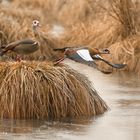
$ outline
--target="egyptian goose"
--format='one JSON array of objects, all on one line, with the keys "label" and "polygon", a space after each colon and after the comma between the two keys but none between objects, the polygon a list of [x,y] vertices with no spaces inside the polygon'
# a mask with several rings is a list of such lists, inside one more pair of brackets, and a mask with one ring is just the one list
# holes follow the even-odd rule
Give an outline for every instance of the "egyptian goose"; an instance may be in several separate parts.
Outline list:
[{"label": "egyptian goose", "polygon": [[[65,47],[67,48],[58,48],[53,50],[56,51],[61,51],[63,53],[64,57],[66,57],[75,61],[86,64],[93,66],[95,66],[96,65],[95,60],[99,60],[102,61],[111,66],[114,68],[120,69],[125,67],[127,65],[125,64],[114,64],[106,60],[102,57],[99,55],[104,54],[110,54],[110,51],[107,49],[100,50],[96,48],[83,47],[75,48],[69,47]],[[61,60],[65,59],[63,57],[60,61],[61,63]]]},{"label": "egyptian goose", "polygon": [[37,20],[33,20],[32,23],[32,27],[35,37],[36,37],[40,38],[40,36],[38,32],[38,27],[40,27],[41,26],[39,21]]},{"label": "egyptian goose", "polygon": [[39,43],[30,39],[25,39],[17,41],[16,41],[9,44],[4,47],[0,50],[0,56],[2,56],[6,53],[10,51],[12,51],[20,55],[27,55],[33,53],[39,49]]},{"label": "egyptian goose", "polygon": [[56,39],[51,36],[50,35],[50,34],[42,32],[44,31],[39,30],[40,25],[41,26],[39,21],[37,20],[33,20],[32,25],[32,27],[35,39],[40,43],[40,48],[41,56],[45,59],[49,60],[53,61],[51,60],[56,60],[58,59],[58,55],[54,53],[57,53],[53,51],[54,47],[55,49],[58,44]]}]

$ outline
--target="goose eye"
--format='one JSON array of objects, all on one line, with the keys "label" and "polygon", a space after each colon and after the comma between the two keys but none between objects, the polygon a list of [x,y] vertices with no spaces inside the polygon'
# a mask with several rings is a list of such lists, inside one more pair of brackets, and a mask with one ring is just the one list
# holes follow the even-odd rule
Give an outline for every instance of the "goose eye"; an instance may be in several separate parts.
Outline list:
[{"label": "goose eye", "polygon": [[108,52],[110,50],[106,49],[104,51]]}]

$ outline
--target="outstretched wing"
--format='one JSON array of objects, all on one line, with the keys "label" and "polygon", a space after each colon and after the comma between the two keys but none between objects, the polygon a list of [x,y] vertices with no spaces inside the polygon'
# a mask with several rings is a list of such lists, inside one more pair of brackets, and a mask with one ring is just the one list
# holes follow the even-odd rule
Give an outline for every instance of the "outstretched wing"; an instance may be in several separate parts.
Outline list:
[{"label": "outstretched wing", "polygon": [[79,56],[86,61],[94,61],[90,55],[89,50],[87,49],[80,49],[82,50],[78,50],[76,51]]},{"label": "outstretched wing", "polygon": [[94,57],[93,55],[93,59],[102,61],[111,66],[114,68],[120,69],[125,67],[127,64],[115,64],[108,61],[103,58],[99,55],[95,55]]},{"label": "outstretched wing", "polygon": [[67,54],[67,58],[68,58],[77,62],[85,64],[92,67],[96,67],[96,63],[95,62],[90,55],[88,49],[80,49],[82,50],[77,50],[76,53],[75,53],[68,55]]},{"label": "outstretched wing", "polygon": [[67,56],[68,58],[77,62],[85,64],[89,66],[93,67],[98,70],[105,74],[109,74],[113,72],[112,71],[110,72],[111,71],[106,71],[99,68],[97,64],[96,64],[94,60],[91,60],[91,58],[87,56],[88,57],[84,57],[86,56],[82,57],[83,55],[83,53],[81,53],[81,50],[79,53],[72,54]]}]

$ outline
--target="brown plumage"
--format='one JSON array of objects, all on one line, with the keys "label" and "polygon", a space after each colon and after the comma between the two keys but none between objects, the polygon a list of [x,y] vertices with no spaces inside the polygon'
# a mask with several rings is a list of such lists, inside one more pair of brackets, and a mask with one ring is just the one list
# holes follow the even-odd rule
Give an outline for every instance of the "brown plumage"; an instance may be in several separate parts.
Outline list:
[{"label": "brown plumage", "polygon": [[97,68],[97,63],[96,65],[95,60],[99,60],[104,62],[114,68],[120,69],[125,67],[127,65],[125,64],[114,64],[106,60],[99,55],[104,54],[110,54],[110,51],[107,49],[99,50],[101,49],[96,48],[80,47],[75,48],[69,47],[65,47],[67,48],[53,49],[56,51],[61,51],[63,54],[62,60],[65,58],[63,57],[67,57],[78,62],[90,65],[91,66],[93,66]]},{"label": "brown plumage", "polygon": [[70,57],[71,55],[76,54],[78,50],[83,50],[83,49],[88,51],[91,56],[93,56],[99,54],[110,54],[110,51],[107,49],[103,49],[101,50],[97,48],[82,47],[64,47],[66,48],[61,48],[53,49],[54,51],[61,52],[60,55],[61,53],[61,57],[59,58],[64,58],[66,55],[66,57]]},{"label": "brown plumage", "polygon": [[110,51],[107,49],[106,48],[101,50],[97,48],[93,48],[89,47],[88,49],[91,56],[93,56],[99,54],[110,54]]},{"label": "brown plumage", "polygon": [[10,51],[12,51],[18,54],[25,55],[27,55],[33,53],[39,49],[39,43],[30,39],[25,39],[17,41],[11,43],[4,47],[0,50],[0,56],[1,56]]},{"label": "brown plumage", "polygon": [[58,45],[57,40],[56,40],[46,33],[42,32],[38,29],[40,26],[40,24],[38,20],[34,20],[32,23],[32,27],[34,34],[35,39],[39,42],[40,46],[40,52],[42,57],[48,60],[53,61],[57,61],[59,58],[59,54],[58,56],[57,52],[53,51],[54,47],[55,49],[57,45]]}]

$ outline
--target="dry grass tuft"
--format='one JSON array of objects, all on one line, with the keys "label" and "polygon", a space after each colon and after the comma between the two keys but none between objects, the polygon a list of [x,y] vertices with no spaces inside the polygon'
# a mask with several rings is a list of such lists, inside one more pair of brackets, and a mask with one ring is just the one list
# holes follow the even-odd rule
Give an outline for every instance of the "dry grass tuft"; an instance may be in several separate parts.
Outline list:
[{"label": "dry grass tuft", "polygon": [[94,89],[92,88],[90,83],[85,76],[82,75],[66,66],[53,66],[53,64],[45,62],[41,62],[25,61],[27,62],[21,61],[23,62],[1,62],[0,65],[0,118],[17,118],[21,119],[22,118],[26,119],[31,118],[44,119],[42,118],[49,119],[60,119],[66,117],[71,117],[90,116],[97,115],[102,113],[107,110],[107,106]]},{"label": "dry grass tuft", "polygon": [[[134,73],[140,75],[139,64],[140,66],[139,56],[140,58],[140,50],[139,46],[140,42],[139,35],[139,26],[138,28],[139,23],[138,18],[137,9],[139,5],[133,1],[131,0],[109,0],[111,6],[111,10],[109,11],[109,15],[111,15],[113,23],[113,26],[114,30],[112,35],[110,34],[109,36],[109,32],[110,30],[107,31],[106,36],[102,35],[101,34],[101,39],[107,40],[103,42],[106,42],[110,37],[113,38],[117,38],[111,43],[110,41],[107,43],[112,55],[111,56],[107,56],[105,57],[106,59],[115,63],[126,63],[127,65],[128,66],[124,69],[121,70]],[[113,71],[117,71],[114,69],[113,69],[105,64],[104,63],[100,63],[100,66],[104,69],[109,69]],[[117,26],[115,27],[114,21],[115,21]],[[118,31],[118,34],[115,33]]]},{"label": "dry grass tuft", "polygon": [[57,22],[66,24],[67,25],[72,25],[80,21],[82,22],[85,21],[90,21],[90,20],[95,18],[95,14],[97,13],[97,9],[99,13],[99,9],[100,11],[99,7],[97,8],[96,0],[95,1],[89,0],[77,0],[75,3],[75,0],[68,0],[70,1],[62,0],[34,0],[30,1],[26,0],[17,1],[19,0],[14,0],[13,3],[13,4],[17,6],[17,7],[24,8],[28,6],[29,9],[39,9],[45,17],[49,19],[49,21],[53,21],[52,20]]},{"label": "dry grass tuft", "polygon": [[112,12],[111,14],[116,20],[120,22],[120,27],[122,31],[122,39],[124,39],[128,37],[129,36],[138,34],[137,33],[137,17],[136,13],[135,4],[132,0],[109,0],[111,5]]},{"label": "dry grass tuft", "polygon": [[[139,55],[139,46],[138,48],[139,40],[137,36],[139,36],[140,27],[139,29],[140,22],[139,18],[140,4],[138,0],[107,0],[109,1],[101,0],[103,1],[95,0],[77,0],[76,2],[73,0],[65,1],[67,0],[34,0],[30,1],[26,0],[12,0],[9,4],[5,5],[0,3],[0,45],[9,43],[15,41],[19,39],[28,38],[35,38],[31,29],[31,23],[33,19],[38,19],[42,25],[47,25],[42,27],[45,32],[47,41],[43,41],[39,44],[42,44],[39,51],[29,58],[28,60],[34,59],[35,60],[42,56],[47,59],[58,59],[61,54],[54,53],[51,49],[51,47],[57,48],[69,46],[79,46],[83,45],[91,47],[104,48],[111,48],[112,57],[108,57],[109,60],[120,63],[123,62],[128,62],[129,66],[125,70],[129,71],[133,71],[137,73],[140,73],[137,67]],[[49,27],[53,27],[53,25],[61,25],[65,28],[65,32],[62,36],[57,38],[53,38],[50,33],[52,29],[46,30],[46,26]],[[129,47],[131,47],[128,49],[133,50],[131,55],[126,51],[122,51]],[[104,68],[107,68],[106,64]],[[133,40],[132,43],[129,41]]]}]

